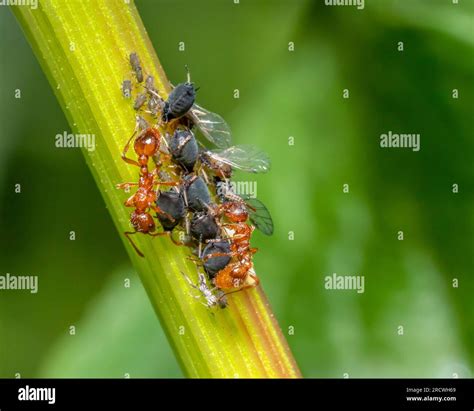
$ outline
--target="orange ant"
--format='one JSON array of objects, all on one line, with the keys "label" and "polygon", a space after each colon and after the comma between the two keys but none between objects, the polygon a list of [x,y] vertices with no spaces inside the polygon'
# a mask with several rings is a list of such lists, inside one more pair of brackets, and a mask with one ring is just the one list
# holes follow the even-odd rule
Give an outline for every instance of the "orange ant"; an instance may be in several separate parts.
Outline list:
[{"label": "orange ant", "polygon": [[148,127],[140,132],[134,142],[134,150],[138,156],[138,160],[134,160],[126,156],[130,145],[137,131],[138,125],[138,121],[134,132],[128,141],[122,153],[122,159],[129,164],[135,165],[140,168],[140,175],[138,183],[135,182],[118,184],[116,188],[123,189],[127,189],[131,186],[138,186],[137,191],[130,197],[124,203],[126,207],[134,207],[135,209],[131,214],[130,221],[135,231],[129,231],[124,233],[137,253],[142,257],[144,256],[134,243],[130,236],[139,232],[155,237],[155,236],[168,235],[168,233],[155,233],[156,226],[152,216],[149,211],[151,209],[158,213],[166,216],[172,221],[174,221],[173,217],[163,211],[156,205],[157,195],[154,187],[158,185],[171,186],[175,186],[179,184],[178,182],[163,182],[158,180],[158,172],[161,166],[161,161],[156,162],[156,168],[151,172],[149,172],[148,165],[149,158],[153,156],[157,159],[157,154],[160,150],[161,140],[161,136],[158,130],[152,127]]},{"label": "orange ant", "polygon": [[[229,234],[230,252],[217,252],[208,254],[203,257],[204,261],[212,258],[224,256],[229,256],[235,259],[229,263],[216,274],[213,280],[215,286],[219,289],[239,289],[233,292],[240,291],[247,288],[255,287],[259,285],[259,280],[254,271],[252,257],[259,249],[250,247],[250,239],[255,227],[246,223],[249,217],[249,213],[246,206],[243,201],[228,201],[214,208],[214,212],[218,215],[225,215],[230,222],[221,225],[225,232]],[[206,242],[221,242],[222,239],[211,240]]]}]

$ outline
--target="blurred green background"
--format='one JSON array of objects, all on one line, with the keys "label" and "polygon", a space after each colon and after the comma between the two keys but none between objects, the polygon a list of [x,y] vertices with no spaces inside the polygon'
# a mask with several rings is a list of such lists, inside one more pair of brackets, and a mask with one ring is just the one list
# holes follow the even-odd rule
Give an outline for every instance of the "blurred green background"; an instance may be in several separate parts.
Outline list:
[{"label": "blurred green background", "polygon": [[[252,143],[266,149],[274,162],[271,173],[259,177],[240,175],[240,179],[258,180],[258,195],[272,211],[277,232],[269,239],[256,232],[253,243],[261,249],[255,257],[257,270],[284,332],[295,327],[288,340],[305,377],[463,377],[472,377],[474,360],[473,198],[474,2],[437,0],[366,1],[365,8],[324,6],[324,1],[216,1],[145,1],[136,2],[165,70],[174,84],[184,80],[184,64],[188,64],[199,89],[199,103],[223,115],[233,127],[235,143]],[[54,147],[54,135],[71,130],[9,8],[0,6],[0,275],[39,275],[39,293],[0,291],[0,377],[118,377],[181,377],[181,373],[82,156],[78,149],[65,150]],[[421,151],[379,148],[379,135],[388,131],[421,133]],[[333,273],[365,276],[365,292],[324,290],[324,277]],[[459,89],[459,99],[452,99],[452,89]],[[76,231],[76,241],[69,241],[69,231]],[[404,241],[397,241],[398,230],[404,231]],[[70,325],[76,326],[76,336],[69,336]],[[185,52],[177,50],[180,41],[185,41]],[[21,89],[21,99],[14,99],[15,89]],[[459,194],[451,192],[454,183],[459,184]],[[131,288],[124,288],[124,279],[131,279]],[[453,277],[459,280],[459,288],[452,288]],[[343,99],[344,88],[350,91],[350,98]],[[343,184],[349,184],[350,193],[343,193]],[[397,51],[400,40],[404,43],[404,52]],[[240,99],[234,99],[234,89],[239,89]],[[294,51],[288,51],[288,42],[294,42]],[[398,326],[404,326],[404,335],[398,335]],[[13,192],[19,182],[22,194]]]}]

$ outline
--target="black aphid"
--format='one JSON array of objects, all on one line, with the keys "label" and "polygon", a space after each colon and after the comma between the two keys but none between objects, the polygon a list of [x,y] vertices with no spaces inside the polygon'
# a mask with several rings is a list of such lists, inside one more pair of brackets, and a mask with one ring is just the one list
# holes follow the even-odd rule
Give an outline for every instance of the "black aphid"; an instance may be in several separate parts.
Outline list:
[{"label": "black aphid", "polygon": [[188,172],[192,171],[198,158],[199,152],[198,144],[194,135],[189,129],[177,129],[169,142],[169,148],[174,160],[184,168]]},{"label": "black aphid", "polygon": [[195,212],[190,224],[190,232],[193,238],[201,242],[205,242],[206,240],[218,238],[219,234],[219,227],[214,216],[207,212]]},{"label": "black aphid", "polygon": [[[162,226],[165,231],[172,231],[180,222],[185,215],[186,210],[184,201],[181,193],[176,191],[170,190],[171,191],[160,192],[156,202],[157,206],[164,212],[168,215],[158,213],[157,216]],[[170,216],[175,220],[170,220]]]},{"label": "black aphid", "polygon": [[206,259],[206,256],[209,255],[218,253],[229,254],[230,252],[230,245],[227,240],[223,240],[218,242],[212,242],[208,243],[204,249],[201,257],[203,261],[204,268],[210,279],[213,279],[218,272],[227,266],[231,259],[230,255],[222,255]]},{"label": "black aphid", "polygon": [[209,189],[202,177],[190,174],[183,177],[184,183],[186,196],[187,206],[190,210],[195,211],[204,211],[211,202],[211,197]]},{"label": "black aphid", "polygon": [[195,102],[196,90],[193,83],[191,83],[189,70],[188,73],[187,82],[178,84],[170,93],[167,100],[164,105],[162,115],[162,121],[167,122],[173,119],[179,118],[187,114]]}]

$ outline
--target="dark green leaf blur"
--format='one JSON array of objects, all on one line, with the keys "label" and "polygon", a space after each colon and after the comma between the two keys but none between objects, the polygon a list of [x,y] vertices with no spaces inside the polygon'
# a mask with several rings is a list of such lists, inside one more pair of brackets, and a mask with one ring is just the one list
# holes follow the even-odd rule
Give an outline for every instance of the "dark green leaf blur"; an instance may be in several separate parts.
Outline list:
[{"label": "dark green leaf blur", "polygon": [[[473,377],[474,360],[473,162],[474,52],[474,3],[462,0],[456,5],[450,0],[366,0],[363,10],[353,6],[325,6],[324,1],[262,0],[150,1],[136,2],[165,71],[175,85],[185,78],[184,64],[189,65],[201,105],[224,116],[233,128],[235,144],[255,144],[271,154],[272,172],[261,176],[239,174],[237,180],[257,181],[258,197],[268,206],[274,218],[275,234],[271,238],[255,233],[253,244],[261,249],[255,257],[256,270],[305,377]],[[39,292],[0,290],[0,377],[178,377],[182,374],[144,292],[79,149],[56,149],[55,134],[71,131],[49,85],[9,9],[0,8],[0,275],[38,275]],[[390,133],[420,133],[420,150],[380,147],[380,135]],[[326,277],[331,275],[364,276],[364,292],[325,289]],[[76,241],[68,239],[74,230]]]}]

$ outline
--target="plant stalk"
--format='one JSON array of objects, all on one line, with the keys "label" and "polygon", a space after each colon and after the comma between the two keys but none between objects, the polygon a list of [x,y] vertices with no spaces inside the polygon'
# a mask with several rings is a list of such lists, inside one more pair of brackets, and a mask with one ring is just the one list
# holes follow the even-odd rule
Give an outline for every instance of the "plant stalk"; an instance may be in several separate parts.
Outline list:
[{"label": "plant stalk", "polygon": [[129,229],[130,210],[122,205],[128,194],[114,188],[117,183],[137,181],[138,177],[137,169],[124,163],[120,154],[135,125],[135,113],[129,101],[123,98],[120,87],[123,79],[133,77],[127,56],[134,51],[139,55],[143,66],[155,79],[155,86],[161,95],[166,97],[170,86],[134,4],[124,1],[102,0],[39,0],[38,10],[23,6],[11,7],[26,35],[55,93],[74,132],[96,135],[96,147],[94,151],[83,150],[88,165],[129,254],[185,374],[190,377],[266,377],[281,378],[301,377],[298,368],[261,288],[240,292],[229,296],[229,307],[223,310],[211,311],[190,295],[191,289],[181,273],[186,273],[193,279],[197,278],[196,266],[187,258],[190,254],[188,248],[175,246],[168,238],[153,238],[143,235],[134,235],[134,241],[146,257],[140,258],[122,234]]}]

